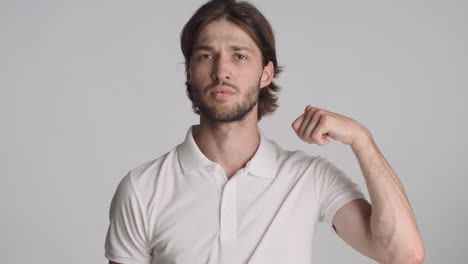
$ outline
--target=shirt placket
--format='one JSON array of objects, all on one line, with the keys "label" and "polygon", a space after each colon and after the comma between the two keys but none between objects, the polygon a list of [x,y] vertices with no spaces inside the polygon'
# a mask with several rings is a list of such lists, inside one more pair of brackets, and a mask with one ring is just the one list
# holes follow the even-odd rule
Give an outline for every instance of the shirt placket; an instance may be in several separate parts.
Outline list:
[{"label": "shirt placket", "polygon": [[[217,177],[222,180],[223,183],[221,195],[219,221],[220,225],[219,228],[219,239],[222,263],[235,263],[235,260],[238,255],[236,251],[238,218],[237,215],[237,185],[238,179],[235,174],[229,181],[227,178],[223,169],[217,164],[214,169]],[[237,174],[242,172],[240,170]]]},{"label": "shirt placket", "polygon": [[222,243],[229,244],[236,239],[237,229],[237,184],[234,178],[226,182],[222,194],[221,206],[220,210],[220,239]]}]

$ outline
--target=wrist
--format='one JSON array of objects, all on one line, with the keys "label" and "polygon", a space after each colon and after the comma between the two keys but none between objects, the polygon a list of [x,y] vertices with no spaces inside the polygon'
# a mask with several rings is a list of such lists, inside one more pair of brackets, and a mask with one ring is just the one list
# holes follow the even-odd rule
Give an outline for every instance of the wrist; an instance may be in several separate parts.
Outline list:
[{"label": "wrist", "polygon": [[373,138],[370,132],[367,128],[363,127],[362,126],[361,132],[359,135],[351,145],[350,145],[352,149],[354,152],[358,151],[362,149],[366,149],[373,145]]}]

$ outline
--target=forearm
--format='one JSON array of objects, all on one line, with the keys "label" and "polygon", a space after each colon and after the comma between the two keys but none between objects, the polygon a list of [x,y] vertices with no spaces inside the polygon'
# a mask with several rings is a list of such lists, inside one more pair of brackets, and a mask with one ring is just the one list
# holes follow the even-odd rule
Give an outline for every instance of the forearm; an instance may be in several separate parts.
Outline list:
[{"label": "forearm", "polygon": [[371,238],[387,257],[389,263],[409,263],[406,261],[413,258],[418,259],[423,258],[424,252],[424,248],[416,223],[414,214],[404,189],[397,176],[376,145],[369,131],[366,128],[362,136],[351,145],[353,151],[358,161],[365,179],[371,202],[372,210],[370,225]]}]

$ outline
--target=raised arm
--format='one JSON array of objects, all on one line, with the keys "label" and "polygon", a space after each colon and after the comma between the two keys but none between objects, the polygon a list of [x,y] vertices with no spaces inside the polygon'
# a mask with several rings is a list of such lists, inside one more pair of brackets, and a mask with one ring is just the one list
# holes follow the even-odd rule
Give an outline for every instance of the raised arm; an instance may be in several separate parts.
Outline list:
[{"label": "raised arm", "polygon": [[422,263],[425,255],[425,248],[417,227],[415,217],[403,187],[396,174],[380,152],[369,130],[353,119],[328,111],[308,105],[303,114],[296,119],[292,124],[293,129],[301,140],[323,146],[329,143],[329,137],[351,147],[360,165],[370,197],[371,203],[361,199],[354,200],[341,207],[336,213],[333,219],[333,226],[340,237],[352,247],[367,256],[382,263]]}]

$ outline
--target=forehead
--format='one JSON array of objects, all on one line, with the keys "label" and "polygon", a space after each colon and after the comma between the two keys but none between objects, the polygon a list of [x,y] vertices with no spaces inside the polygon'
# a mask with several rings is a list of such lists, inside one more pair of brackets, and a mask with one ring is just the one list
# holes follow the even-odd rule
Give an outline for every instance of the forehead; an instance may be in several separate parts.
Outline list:
[{"label": "forehead", "polygon": [[224,45],[244,46],[249,48],[255,53],[259,53],[260,51],[258,47],[252,38],[241,28],[235,24],[224,19],[220,19],[212,22],[203,27],[198,36],[194,46],[205,45],[213,46]]}]

